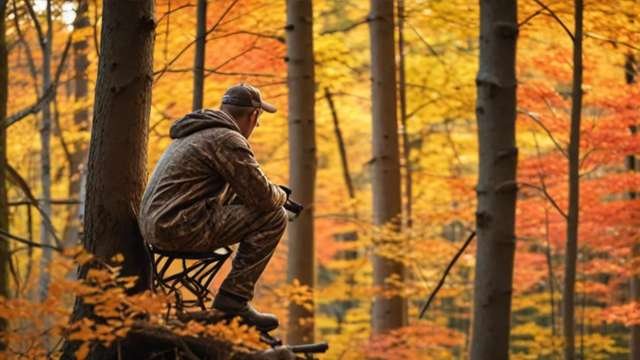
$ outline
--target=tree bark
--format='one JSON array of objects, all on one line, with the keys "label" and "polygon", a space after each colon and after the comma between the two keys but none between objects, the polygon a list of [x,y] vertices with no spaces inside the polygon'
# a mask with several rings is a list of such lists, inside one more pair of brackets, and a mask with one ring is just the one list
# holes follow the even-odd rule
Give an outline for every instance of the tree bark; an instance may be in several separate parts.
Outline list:
[{"label": "tree bark", "polygon": [[193,110],[201,109],[203,105],[204,69],[205,59],[207,9],[207,0],[197,0],[197,25],[196,50],[194,59],[193,90],[193,102],[192,106]]},{"label": "tree bark", "polygon": [[477,201],[476,224],[478,240],[475,272],[473,325],[471,351],[471,360],[485,359],[500,360],[509,358],[510,315],[515,244],[515,213],[517,193],[516,176],[518,150],[515,143],[516,97],[516,75],[515,68],[517,34],[517,0],[488,0],[480,2],[480,39],[479,71],[477,78],[477,104],[476,108],[479,148],[479,175],[477,189]]},{"label": "tree bark", "polygon": [[[80,204],[69,207],[63,240],[67,245],[75,245],[79,239],[80,230],[82,225],[82,219],[81,215],[84,204],[84,198],[82,189],[83,179],[86,175],[86,164],[88,152],[88,146],[82,141],[75,141],[71,144],[70,155],[70,168],[68,194],[68,198],[80,200]],[[88,38],[83,36],[73,40],[74,68],[74,98],[76,103],[84,104],[74,111],[73,119],[77,131],[85,132],[89,130],[90,125],[88,99],[88,72],[89,62],[87,54],[88,48]],[[90,26],[88,14],[88,0],[79,0],[74,23],[75,31],[82,33]]]},{"label": "tree bark", "polygon": [[404,0],[398,0],[397,4],[398,14],[398,37],[399,67],[398,71],[399,77],[399,84],[398,88],[400,111],[401,134],[403,146],[404,178],[405,203],[404,204],[404,225],[406,229],[412,228],[412,195],[413,191],[412,186],[412,170],[410,158],[410,148],[407,124],[406,76],[405,64],[404,37],[404,23],[405,15]]},{"label": "tree bark", "polygon": [[[40,136],[41,146],[40,177],[42,193],[40,206],[46,215],[51,217],[51,150],[50,146],[52,121],[50,99],[47,99],[42,108],[42,121],[40,129]],[[42,42],[43,68],[43,76],[42,93],[44,94],[51,85],[52,81],[51,70],[53,32],[52,25],[52,7],[51,0],[47,0],[46,5],[46,12],[47,30],[45,36]],[[48,267],[52,257],[52,251],[47,248],[43,248],[40,269],[40,275],[39,294],[42,301],[47,297],[50,278]],[[51,240],[44,218],[40,223],[40,243],[50,245]]]},{"label": "tree bark", "polygon": [[[372,122],[373,134],[373,156],[371,161],[372,173],[373,221],[376,226],[390,225],[394,231],[399,230],[401,211],[401,195],[398,134],[397,128],[395,47],[394,34],[394,2],[387,0],[371,0],[369,20],[371,51]],[[401,296],[386,297],[381,295],[375,295],[372,314],[372,330],[375,335],[403,326],[406,321],[406,306]],[[374,285],[380,288],[384,287],[386,279],[393,276],[402,281],[404,277],[404,267],[402,263],[379,255],[373,255]],[[385,243],[386,239],[379,237],[374,240],[376,244]]]},{"label": "tree bark", "polygon": [[[631,260],[630,298],[631,302],[640,302],[640,274],[638,274],[638,265],[640,262],[640,243],[636,242],[632,243]],[[629,343],[630,353],[630,359],[640,359],[640,325],[632,325],[631,330]],[[632,85],[636,83],[637,69],[637,63],[632,53],[626,54],[625,69],[625,80],[628,85]],[[637,170],[637,160],[634,154],[629,154],[626,159],[626,167],[629,172],[635,173]],[[628,196],[629,200],[637,200],[637,193],[634,191],[629,191]],[[637,132],[637,125],[632,125],[630,128],[631,135],[635,137]]]},{"label": "tree bark", "polygon": [[[313,217],[314,191],[316,175],[315,111],[315,81],[313,47],[313,17],[312,0],[287,0],[287,46],[289,101],[288,110],[289,122],[290,184],[294,197],[306,207],[296,221],[289,224],[288,235],[289,259],[288,264],[288,281],[291,282],[296,279],[303,285],[313,288],[315,280],[314,227]],[[291,303],[289,310],[287,341],[291,344],[314,341],[314,311]]]},{"label": "tree bark", "polygon": [[[99,258],[107,259],[121,252],[125,258],[121,272],[123,276],[138,276],[138,282],[131,292],[138,292],[150,288],[150,261],[147,257],[137,224],[136,217],[146,178],[146,156],[148,125],[151,95],[154,34],[155,25],[153,0],[130,1],[108,0],[103,2],[103,13],[100,56],[94,104],[94,114],[87,175],[86,213],[83,242],[84,247]],[[72,321],[91,315],[90,308],[76,300]],[[64,348],[65,356],[71,356],[77,344],[67,342]],[[90,266],[85,265],[79,268],[79,277],[85,277]]]},{"label": "tree bark", "polygon": [[565,254],[565,272],[563,294],[563,319],[564,351],[565,359],[570,360],[575,359],[575,308],[574,304],[576,272],[579,216],[579,174],[580,152],[580,129],[582,102],[582,79],[583,73],[582,56],[583,0],[575,0],[574,4],[575,18],[575,24],[573,46],[573,75],[571,116],[568,170],[569,174],[569,191],[567,221],[567,238]]},{"label": "tree bark", "polygon": [[[8,88],[8,53],[6,37],[6,16],[7,0],[0,0],[0,229],[9,233],[8,200],[6,188],[6,177],[7,149],[6,128],[3,124],[7,115]],[[0,296],[9,298],[9,258],[10,254],[9,243],[3,240],[0,244]],[[0,318],[0,333],[6,329],[7,323],[4,318]],[[5,350],[5,343],[0,340],[0,350]]]}]

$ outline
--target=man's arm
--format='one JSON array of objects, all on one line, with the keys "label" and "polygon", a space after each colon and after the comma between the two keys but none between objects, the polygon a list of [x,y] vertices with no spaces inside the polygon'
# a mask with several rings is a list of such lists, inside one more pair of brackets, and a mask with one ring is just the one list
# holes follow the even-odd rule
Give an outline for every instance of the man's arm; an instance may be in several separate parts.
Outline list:
[{"label": "man's arm", "polygon": [[243,204],[260,211],[271,211],[283,206],[286,201],[287,197],[286,193],[278,186],[270,182],[260,167],[247,141],[239,133],[231,132],[224,137],[215,151],[214,156],[216,167],[221,174],[230,185],[234,192],[240,199]]}]

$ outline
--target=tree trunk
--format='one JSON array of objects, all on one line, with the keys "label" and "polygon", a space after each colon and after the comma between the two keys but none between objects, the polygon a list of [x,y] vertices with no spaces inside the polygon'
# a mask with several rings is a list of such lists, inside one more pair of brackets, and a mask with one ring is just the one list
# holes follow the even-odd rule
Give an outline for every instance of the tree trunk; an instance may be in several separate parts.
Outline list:
[{"label": "tree trunk", "polygon": [[[289,101],[288,109],[289,123],[290,183],[295,199],[304,205],[305,209],[297,220],[289,225],[288,236],[289,259],[288,264],[288,281],[291,282],[296,279],[302,284],[313,288],[315,280],[314,228],[313,215],[314,193],[316,169],[315,118],[315,85],[313,46],[313,19],[312,0],[287,0],[287,46]],[[314,311],[306,309],[298,305],[290,304],[287,340],[291,344],[314,341]]]},{"label": "tree trunk", "polygon": [[[146,155],[148,124],[153,76],[154,9],[152,0],[128,1],[108,0],[103,2],[103,13],[100,56],[95,96],[93,125],[88,166],[86,208],[83,243],[86,249],[100,258],[107,259],[119,253],[123,254],[125,258],[122,268],[122,276],[139,276],[138,282],[131,292],[137,292],[150,288],[150,261],[147,257],[137,224],[136,217],[146,178]],[[90,315],[90,309],[77,300],[71,320],[76,320]],[[72,356],[76,344],[66,342],[64,350],[66,356]],[[89,269],[88,265],[79,268],[79,275],[82,279]],[[105,354],[92,354],[99,357]]]},{"label": "tree trunk", "polygon": [[[40,176],[42,193],[41,196],[42,200],[40,204],[43,211],[47,216],[51,217],[51,205],[50,201],[51,197],[51,151],[50,147],[52,118],[51,113],[50,99],[47,99],[43,105],[42,110],[42,121],[40,129],[41,151]],[[43,56],[43,81],[42,94],[44,94],[51,85],[52,81],[51,72],[52,46],[53,37],[51,0],[47,0],[46,7],[47,30],[42,48]],[[52,250],[48,248],[43,248],[40,269],[40,277],[39,292],[41,300],[44,300],[47,296],[50,279],[48,268],[52,255]],[[51,239],[47,227],[46,221],[42,218],[40,228],[40,243],[50,245]]]},{"label": "tree trunk", "polygon": [[[373,130],[372,148],[373,154],[371,162],[372,170],[373,218],[375,226],[391,224],[394,231],[399,229],[401,213],[401,194],[396,102],[396,78],[394,28],[394,2],[387,0],[371,0],[369,21],[371,49],[372,124]],[[406,320],[406,309],[402,296],[385,297],[381,295],[375,295],[372,314],[372,328],[374,335],[403,326]],[[404,267],[402,263],[379,255],[373,255],[374,285],[380,288],[384,287],[386,279],[392,276],[402,281],[404,277]],[[386,239],[378,237],[375,241],[376,244],[385,243]]]},{"label": "tree trunk", "polygon": [[[84,205],[84,198],[81,194],[81,188],[86,172],[86,163],[88,152],[88,146],[82,141],[73,141],[70,151],[70,168],[68,194],[69,199],[78,199],[80,203],[69,207],[63,240],[65,244],[73,246],[79,241],[80,229],[82,225],[81,210]],[[88,70],[89,62],[87,54],[88,46],[88,39],[82,36],[73,40],[74,66],[74,98],[76,102],[83,105],[75,109],[73,119],[77,131],[85,132],[89,130],[89,107],[87,102],[88,98]],[[82,32],[90,26],[88,14],[88,0],[80,0],[78,6],[74,23],[75,31]]]},{"label": "tree trunk", "polygon": [[[0,229],[9,233],[8,205],[8,201],[6,189],[6,176],[5,172],[7,160],[7,145],[5,119],[7,115],[8,87],[8,53],[6,37],[6,0],[0,0]],[[9,297],[9,243],[3,239],[0,243],[0,296],[5,297]],[[5,318],[0,318],[0,333],[6,329],[7,324]],[[0,351],[5,349],[4,341],[0,341]]]},{"label": "tree trunk", "polygon": [[516,176],[518,150],[515,143],[516,97],[516,77],[515,70],[517,31],[517,0],[488,0],[480,2],[480,43],[479,70],[477,78],[477,103],[476,110],[479,146],[479,175],[477,189],[477,201],[476,224],[478,240],[475,273],[473,327],[472,333],[471,356],[472,360],[489,359],[494,360],[509,359],[510,316],[515,242],[515,213],[517,193]]},{"label": "tree trunk", "polygon": [[[336,136],[336,140],[338,147],[342,168],[343,177],[349,198],[351,201],[355,201],[355,191],[348,163],[348,160],[346,152],[346,148],[340,126],[336,109],[333,100],[333,96],[329,88],[325,88],[325,96],[331,112],[334,126],[334,132]],[[357,213],[354,208],[354,216],[357,217]]]},{"label": "tree trunk", "polygon": [[[640,243],[635,240],[632,245],[631,260],[630,298],[631,302],[640,302],[640,274],[638,274],[638,268],[637,264],[640,264]],[[640,325],[632,325],[630,336],[630,359],[640,359]],[[625,79],[627,84],[631,85],[636,82],[637,70],[637,63],[632,53],[626,54],[625,69]],[[628,171],[633,173],[637,171],[637,161],[634,154],[629,154],[626,159],[626,167]],[[630,191],[627,196],[631,200],[637,200],[637,193],[634,191]],[[635,137],[637,130],[637,125],[632,125],[630,128],[631,135]]]},{"label": "tree trunk", "polygon": [[569,175],[569,188],[567,230],[567,238],[565,254],[565,273],[563,293],[563,320],[564,348],[565,359],[570,360],[575,359],[575,308],[574,304],[577,254],[579,215],[579,177],[580,149],[580,130],[582,99],[582,77],[583,73],[582,58],[582,44],[583,4],[582,0],[575,0],[575,24],[573,50],[573,74],[572,99],[568,169]]},{"label": "tree trunk", "polygon": [[399,96],[401,131],[403,147],[404,177],[404,189],[405,193],[404,214],[404,225],[406,229],[412,228],[412,171],[410,157],[410,148],[407,125],[406,77],[405,65],[404,40],[404,23],[405,15],[404,0],[398,0],[397,4],[398,14],[398,28],[399,76],[399,83],[398,90]]},{"label": "tree trunk", "polygon": [[197,0],[197,26],[196,49],[194,61],[193,88],[193,102],[192,106],[193,110],[201,109],[203,105],[204,69],[205,59],[207,9],[207,0]]}]

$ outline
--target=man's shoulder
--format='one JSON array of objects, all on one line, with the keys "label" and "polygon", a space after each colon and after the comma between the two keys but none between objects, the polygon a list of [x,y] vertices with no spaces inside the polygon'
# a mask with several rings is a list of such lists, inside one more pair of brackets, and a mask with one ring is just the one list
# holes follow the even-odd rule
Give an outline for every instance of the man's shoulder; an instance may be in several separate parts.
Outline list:
[{"label": "man's shoulder", "polygon": [[212,144],[213,145],[227,147],[248,146],[248,143],[244,137],[238,132],[232,129],[218,127],[214,128],[205,129],[196,134],[193,140],[198,141],[204,141]]},{"label": "man's shoulder", "polygon": [[220,146],[233,149],[238,148],[243,148],[250,149],[250,146],[247,140],[243,135],[236,131],[231,129],[216,129],[219,131],[215,134],[214,139]]}]

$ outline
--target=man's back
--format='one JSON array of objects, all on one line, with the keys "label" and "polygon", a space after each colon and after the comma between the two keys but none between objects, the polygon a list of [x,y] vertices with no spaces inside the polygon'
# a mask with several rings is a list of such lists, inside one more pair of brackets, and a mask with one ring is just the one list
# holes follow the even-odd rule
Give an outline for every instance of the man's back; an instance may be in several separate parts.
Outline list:
[{"label": "man's back", "polygon": [[166,250],[197,250],[197,244],[203,238],[211,238],[215,226],[213,215],[222,205],[222,199],[229,190],[229,184],[247,206],[254,207],[256,211],[268,210],[273,207],[282,206],[281,195],[266,178],[255,161],[248,143],[240,133],[232,118],[223,112],[212,110],[203,110],[189,114],[174,124],[171,130],[171,136],[174,140],[158,162],[143,197],[139,217],[140,228],[146,241]]}]

